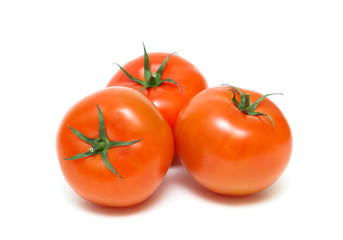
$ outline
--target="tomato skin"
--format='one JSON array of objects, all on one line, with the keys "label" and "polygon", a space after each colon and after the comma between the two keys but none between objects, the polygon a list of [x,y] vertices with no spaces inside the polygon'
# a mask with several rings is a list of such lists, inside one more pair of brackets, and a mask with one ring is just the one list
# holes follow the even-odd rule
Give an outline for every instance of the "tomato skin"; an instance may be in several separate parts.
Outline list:
[{"label": "tomato skin", "polygon": [[[132,206],[145,200],[155,191],[162,181],[170,165],[174,152],[173,136],[169,126],[163,117],[149,100],[138,92],[129,88],[119,87],[110,87],[92,94],[79,101],[65,115],[60,125],[57,135],[57,152],[60,166],[66,180],[75,192],[83,198],[90,201],[101,205],[119,207]],[[104,117],[106,131],[109,141],[129,141],[143,139],[138,142],[128,146],[115,147],[108,150],[108,158],[111,164],[124,179],[124,181],[110,171],[105,165],[100,155],[96,155],[75,160],[63,160],[79,153],[87,152],[91,146],[80,139],[69,129],[68,125],[78,130],[88,137],[93,138],[99,138],[99,119],[96,104],[100,107]]]},{"label": "tomato skin", "polygon": [[[171,55],[168,60],[162,74],[162,79],[171,79],[177,82],[181,86],[183,91],[181,91],[180,87],[176,84],[168,82],[163,83],[157,87],[148,88],[143,90],[142,93],[150,99],[170,125],[171,129],[174,129],[175,122],[180,111],[184,105],[186,103],[195,95],[208,87],[207,83],[205,79],[196,67],[184,59],[176,55]],[[129,62],[122,67],[135,78],[145,81],[144,70],[144,55]],[[129,79],[123,71],[119,70],[112,78],[109,82],[107,86],[123,86],[132,88],[137,90],[141,90],[143,86]],[[148,55],[150,63],[151,72],[156,72],[165,58],[170,54],[167,53],[149,53]]]},{"label": "tomato skin", "polygon": [[[240,111],[232,100],[233,94],[227,87],[217,87],[207,89],[198,94],[182,109],[176,123],[174,134],[177,151],[183,165],[195,180],[203,186],[212,191],[222,194],[235,196],[252,194],[261,191],[275,182],[281,175],[288,163],[291,155],[292,145],[291,131],[286,119],[282,113],[273,102],[266,98],[258,106],[256,111],[270,115],[274,119],[275,127],[267,116],[250,116]],[[243,93],[250,93],[252,103],[263,95],[253,91],[241,89]]]}]

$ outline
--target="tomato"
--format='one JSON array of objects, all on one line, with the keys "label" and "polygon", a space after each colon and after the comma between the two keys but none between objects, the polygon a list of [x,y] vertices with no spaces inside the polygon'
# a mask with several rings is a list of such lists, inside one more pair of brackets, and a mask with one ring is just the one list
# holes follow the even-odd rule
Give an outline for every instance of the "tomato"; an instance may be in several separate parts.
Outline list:
[{"label": "tomato", "polygon": [[[231,86],[227,87],[222,86],[207,89],[198,94],[182,109],[176,123],[174,134],[176,146],[182,164],[196,181],[209,190],[226,195],[248,195],[261,191],[275,182],[281,175],[288,164],[291,155],[292,145],[291,131],[287,121],[282,113],[275,104],[264,96],[256,92],[237,88]],[[240,101],[236,99],[240,94]]]},{"label": "tomato", "polygon": [[180,111],[186,102],[187,102],[195,95],[206,88],[207,88],[207,83],[205,79],[195,66],[189,62],[173,53],[172,54],[162,53],[147,53],[144,45],[144,55],[133,60],[125,65],[112,77],[107,86],[123,86],[132,88],[140,91],[151,100],[167,121],[172,129],[173,130],[175,122]]},{"label": "tomato", "polygon": [[60,125],[57,136],[57,150],[60,167],[66,180],[74,191],[83,198],[95,203],[107,206],[121,207],[134,205],[146,199],[158,188],[170,165],[174,152],[173,136],[168,124],[152,103],[144,96],[133,89],[121,87],[110,87],[92,94],[79,101],[65,115]]}]

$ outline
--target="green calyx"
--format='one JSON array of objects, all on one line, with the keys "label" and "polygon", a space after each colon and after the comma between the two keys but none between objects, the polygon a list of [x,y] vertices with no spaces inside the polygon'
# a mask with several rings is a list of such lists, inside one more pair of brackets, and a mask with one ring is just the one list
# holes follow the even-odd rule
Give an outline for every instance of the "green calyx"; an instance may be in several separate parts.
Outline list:
[{"label": "green calyx", "polygon": [[[245,95],[242,91],[235,87],[230,85],[224,84],[222,85],[232,88],[227,90],[233,92],[233,96],[232,100],[240,111],[248,115],[256,116],[257,115],[263,115],[268,117],[271,121],[274,128],[274,122],[271,116],[267,114],[259,112],[255,112],[256,108],[260,104],[262,100],[271,95],[284,95],[281,93],[273,93],[264,95],[253,103],[251,105],[250,100],[250,94],[246,93]],[[236,98],[236,94],[235,90],[236,91],[240,94],[240,102],[238,102]]]},{"label": "green calyx", "polygon": [[142,85],[143,86],[141,90],[139,91],[142,91],[147,88],[156,87],[160,85],[164,82],[170,82],[175,84],[179,86],[179,87],[182,93],[183,89],[180,84],[175,81],[171,79],[161,79],[162,75],[162,73],[166,65],[168,60],[171,55],[176,54],[175,52],[168,55],[164,60],[157,71],[158,72],[151,72],[148,54],[147,55],[146,49],[144,44],[143,42],[144,54],[144,71],[145,81],[135,78],[119,65],[117,64],[118,66],[125,74],[129,79]]},{"label": "green calyx", "polygon": [[87,152],[77,154],[71,157],[63,159],[66,160],[74,160],[100,154],[103,161],[107,168],[116,175],[123,180],[124,180],[117,172],[108,160],[107,155],[108,150],[114,147],[125,146],[131,145],[142,140],[142,139],[131,141],[110,141],[108,140],[105,128],[104,119],[103,115],[98,105],[96,105],[98,109],[99,115],[99,138],[90,138],[86,136],[77,130],[73,128],[68,125],[68,126],[76,136],[85,142],[92,146]]}]

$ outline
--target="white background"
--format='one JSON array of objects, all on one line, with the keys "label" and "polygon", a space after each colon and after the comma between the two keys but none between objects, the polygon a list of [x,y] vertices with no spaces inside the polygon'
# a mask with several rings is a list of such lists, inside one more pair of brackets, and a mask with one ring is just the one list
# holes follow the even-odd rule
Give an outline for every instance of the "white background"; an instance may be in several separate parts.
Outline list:
[{"label": "white background", "polygon": [[[247,239],[343,239],[343,214],[342,101],[340,88],[343,77],[343,1],[290,0],[286,1],[177,1],[70,1],[5,1],[0,2],[0,97],[1,115],[0,196],[1,239]],[[279,180],[267,190],[255,195],[239,198],[226,197],[209,192],[192,180],[182,167],[171,168],[160,187],[150,199],[132,208],[121,209],[100,207],[89,203],[77,196],[66,183],[59,168],[55,147],[55,136],[61,119],[70,106],[83,97],[104,87],[118,68],[113,63],[123,64],[143,54],[142,41],[146,44],[148,52],[175,52],[196,65],[206,78],[211,87],[226,83],[264,93],[283,92],[284,96],[270,97],[283,111],[290,123],[294,139],[294,148],[289,166]]]}]

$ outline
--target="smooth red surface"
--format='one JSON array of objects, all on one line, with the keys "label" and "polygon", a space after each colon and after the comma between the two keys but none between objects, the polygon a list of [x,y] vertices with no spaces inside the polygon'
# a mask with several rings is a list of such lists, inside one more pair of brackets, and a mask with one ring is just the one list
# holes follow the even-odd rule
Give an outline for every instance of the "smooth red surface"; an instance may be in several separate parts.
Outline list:
[{"label": "smooth red surface", "polygon": [[[163,83],[157,87],[149,88],[142,91],[142,93],[150,99],[167,121],[172,129],[173,131],[175,122],[180,111],[184,105],[186,103],[195,95],[206,88],[207,88],[207,83],[205,79],[195,66],[181,57],[172,54],[169,58],[162,74],[162,79],[172,79],[181,85],[183,89],[181,93],[180,87],[174,83],[166,82]],[[144,55],[131,61],[123,66],[124,69],[135,78],[145,81],[144,72]],[[125,75],[123,71],[119,70],[118,71],[109,82],[107,86],[123,86],[132,88],[139,91],[143,86],[131,80]],[[169,54],[165,53],[148,53],[151,71],[152,72],[156,72],[163,61]]]},{"label": "smooth red surface", "polygon": [[[284,116],[274,103],[267,98],[260,103],[256,111],[270,115],[273,119],[275,124],[274,129],[270,119],[265,116],[250,116],[240,112],[232,100],[233,93],[228,91],[228,87],[216,87],[205,90],[194,97],[181,111],[176,123],[174,133],[177,150],[183,165],[196,181],[208,189],[218,193],[229,195],[246,195],[258,192],[273,184],[281,175],[288,163],[291,155],[292,145],[291,130]],[[251,104],[263,95],[253,91],[241,89],[244,93],[251,93]]]},{"label": "smooth red surface", "polygon": [[[174,151],[173,135],[166,121],[150,101],[140,93],[129,88],[119,87],[111,87],[92,94],[78,102],[67,112],[62,121],[57,136],[57,150],[60,166],[65,178],[74,191],[86,200],[106,206],[130,206],[141,202],[149,197],[159,186],[169,167],[173,157]],[[110,141],[131,141],[141,139],[141,141],[128,146],[115,147],[108,150],[108,158],[111,164],[124,179],[123,181],[106,167],[100,155],[93,156],[75,160],[63,160],[76,154],[88,151],[91,146],[81,140],[69,129],[68,125],[74,128],[90,138],[99,138],[99,118],[96,103],[103,113],[107,136]]]}]

